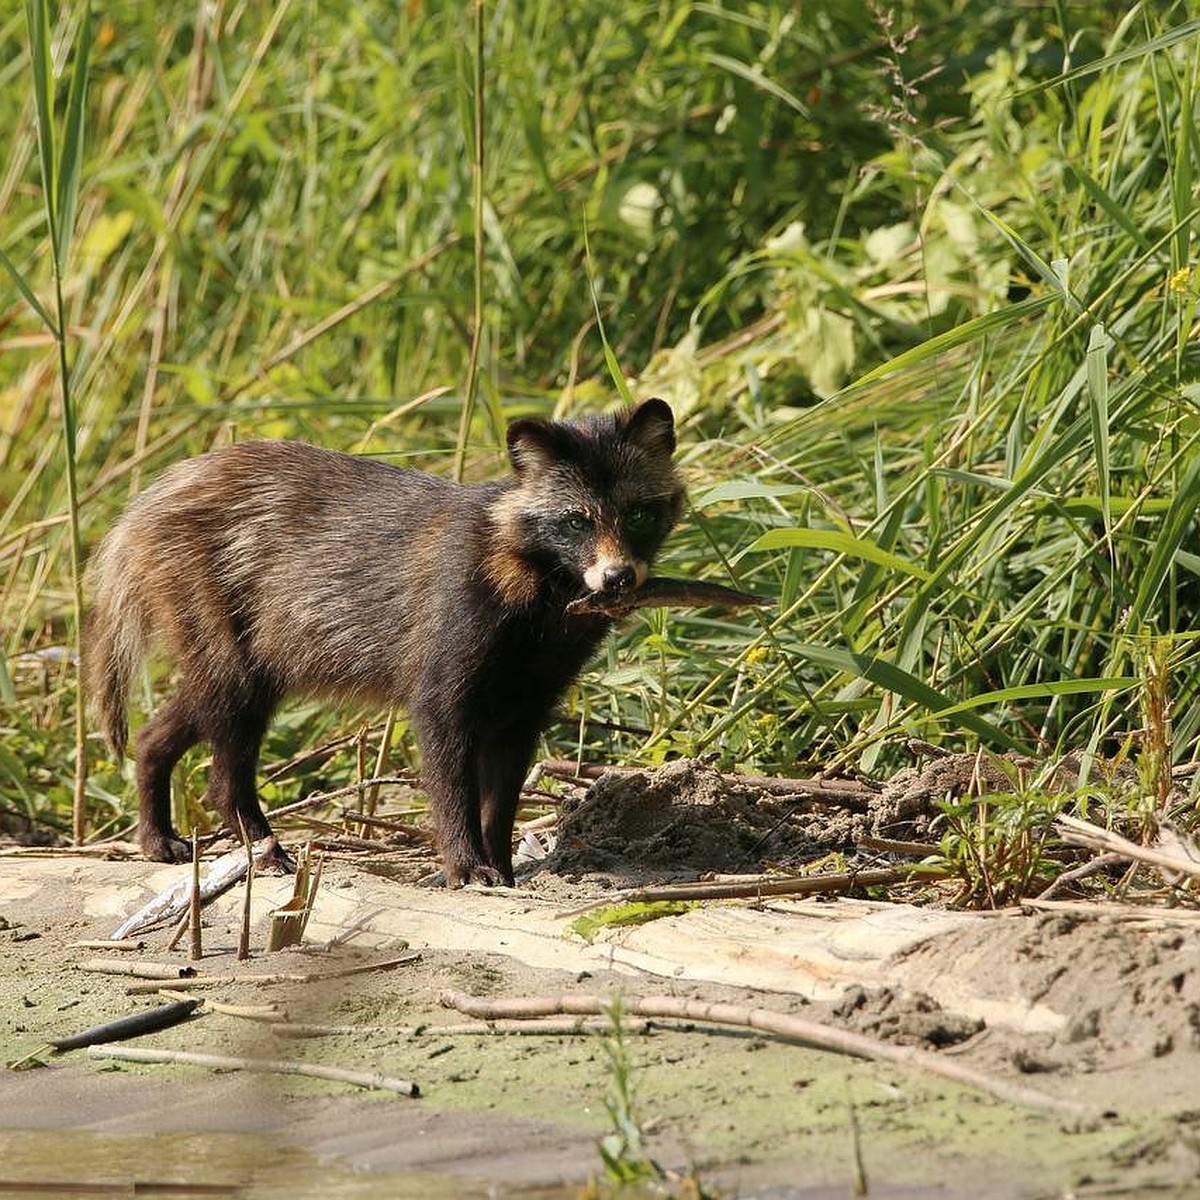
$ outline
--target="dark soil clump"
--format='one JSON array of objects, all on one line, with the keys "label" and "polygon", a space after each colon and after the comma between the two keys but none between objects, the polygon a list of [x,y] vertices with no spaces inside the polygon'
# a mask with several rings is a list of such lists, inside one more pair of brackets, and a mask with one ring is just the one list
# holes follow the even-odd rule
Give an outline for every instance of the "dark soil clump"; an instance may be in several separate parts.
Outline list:
[{"label": "dark soil clump", "polygon": [[855,815],[837,808],[821,813],[801,812],[802,802],[782,799],[690,760],[682,760],[653,771],[605,774],[581,798],[564,805],[557,846],[542,864],[543,869],[561,874],[600,871],[652,871],[660,877],[689,878],[706,871],[743,874],[774,866],[795,868],[835,850],[853,846]]}]

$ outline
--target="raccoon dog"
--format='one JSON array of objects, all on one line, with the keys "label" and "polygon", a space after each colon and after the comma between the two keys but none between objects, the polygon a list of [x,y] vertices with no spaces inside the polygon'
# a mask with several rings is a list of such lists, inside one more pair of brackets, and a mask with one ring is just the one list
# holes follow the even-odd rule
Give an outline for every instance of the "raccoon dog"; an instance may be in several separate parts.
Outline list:
[{"label": "raccoon dog", "polygon": [[566,612],[569,601],[592,592],[618,597],[638,586],[681,510],[684,492],[671,460],[676,438],[671,409],[657,398],[625,412],[567,423],[522,419],[511,424],[506,438],[514,476],[504,481],[471,486],[291,441],[245,443],[179,463],[136,499],[101,545],[90,570],[94,600],[86,628],[85,662],[100,722],[116,754],[125,753],[130,680],[151,644],[161,643],[178,667],[179,689],[142,727],[135,742],[140,846],[149,859],[178,862],[190,854],[170,823],[170,775],[181,756],[197,742],[212,748],[207,797],[226,824],[258,838],[271,832],[255,792],[261,739],[279,702],[293,694],[405,704],[416,732],[447,883],[512,884],[511,837],[523,778],[552,708],[614,622],[605,614]]}]

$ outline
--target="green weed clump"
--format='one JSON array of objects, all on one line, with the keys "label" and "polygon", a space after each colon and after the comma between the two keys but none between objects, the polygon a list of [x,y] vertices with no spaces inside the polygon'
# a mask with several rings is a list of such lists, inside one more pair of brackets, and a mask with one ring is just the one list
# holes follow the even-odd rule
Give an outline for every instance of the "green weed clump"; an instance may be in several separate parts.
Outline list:
[{"label": "green weed clump", "polygon": [[[1155,813],[1183,811],[1170,771],[1195,757],[1200,714],[1194,640],[1200,591],[1194,163],[1200,22],[1189,5],[1012,7],[957,0],[907,0],[884,11],[834,4],[623,4],[470,6],[284,3],[227,7],[117,0],[93,19],[87,93],[71,89],[86,26],[84,4],[66,4],[41,51],[24,12],[0,16],[0,250],[22,284],[0,298],[0,822],[53,835],[69,827],[77,614],[73,547],[85,557],[129,497],[165,464],[233,438],[294,436],[475,479],[501,471],[503,421],[522,412],[570,414],[613,402],[612,363],[637,395],[663,394],[677,410],[694,505],[663,566],[672,574],[704,574],[779,596],[766,618],[676,612],[641,615],[574,690],[550,748],[653,762],[683,753],[762,771],[849,767],[880,773],[906,760],[904,738],[1054,758],[1074,748],[1088,764],[1123,755],[1137,761]],[[344,737],[369,716],[293,706],[273,729],[266,754],[280,760]],[[89,739],[88,835],[131,821],[122,767]],[[354,753],[331,749],[268,785],[272,800],[354,776]],[[81,157],[50,183],[40,134],[52,117]],[[200,794],[202,762],[181,769],[181,796]],[[412,755],[403,719],[388,736],[396,758]],[[55,230],[67,177],[74,232]],[[142,688],[148,702],[166,683],[155,673]]]}]

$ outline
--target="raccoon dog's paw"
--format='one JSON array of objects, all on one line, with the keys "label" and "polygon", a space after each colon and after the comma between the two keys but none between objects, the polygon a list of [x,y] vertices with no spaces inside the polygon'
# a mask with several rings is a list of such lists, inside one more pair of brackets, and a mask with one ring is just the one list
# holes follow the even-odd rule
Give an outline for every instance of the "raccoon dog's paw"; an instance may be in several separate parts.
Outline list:
[{"label": "raccoon dog's paw", "polygon": [[139,845],[145,858],[151,861],[170,863],[186,863],[192,860],[192,849],[190,844],[172,831],[168,833],[154,832],[147,831],[139,834]]},{"label": "raccoon dog's paw", "polygon": [[295,859],[277,840],[274,845],[262,858],[257,860],[255,868],[258,873],[284,875],[296,874],[297,866]]},{"label": "raccoon dog's paw", "polygon": [[482,864],[472,864],[453,869],[447,867],[445,871],[446,886],[452,889],[458,889],[470,883],[488,887],[512,886],[512,880],[505,877],[503,873],[494,867]]}]

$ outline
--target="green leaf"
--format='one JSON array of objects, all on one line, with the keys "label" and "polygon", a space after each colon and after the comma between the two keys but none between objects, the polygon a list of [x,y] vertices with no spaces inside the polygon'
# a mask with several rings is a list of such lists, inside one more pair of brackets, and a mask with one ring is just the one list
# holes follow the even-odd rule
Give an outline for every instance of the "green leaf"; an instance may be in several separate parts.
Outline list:
[{"label": "green leaf", "polygon": [[[1039,93],[1112,68],[1127,62],[1139,60],[1188,40],[1200,33],[1200,20],[1193,20],[1183,23],[1148,41],[1096,59],[1027,88],[1016,94],[1015,99],[1035,96]],[[1136,13],[1138,5],[1128,11]]]},{"label": "green leaf", "polygon": [[2,248],[0,248],[0,262],[8,272],[26,301],[34,310],[56,339],[59,335],[57,324],[49,312],[40,301],[23,275]]},{"label": "green leaf", "polygon": [[621,398],[627,406],[632,407],[635,402],[620,365],[607,336],[596,290],[587,223],[585,218],[583,229],[584,247],[588,273],[588,285],[599,333],[602,343],[606,368]]},{"label": "green leaf", "polygon": [[2,646],[0,646],[0,702],[13,705],[18,698],[7,666],[7,656]]},{"label": "green leaf", "polygon": [[[1135,496],[1131,497],[1116,495],[1108,498],[1108,508],[1111,514],[1119,518],[1133,511],[1138,518],[1160,517],[1169,510],[1171,501],[1166,497]],[[1098,495],[1081,495],[1059,500],[1055,499],[1048,507],[1073,517],[1092,520],[1104,515],[1104,499]]]},{"label": "green leaf", "polygon": [[851,557],[863,559],[922,580],[929,579],[929,573],[919,566],[884,549],[872,541],[839,531],[792,528],[771,530],[763,534],[747,548],[747,553],[784,548],[800,547],[825,550]]},{"label": "green leaf", "polygon": [[571,931],[590,943],[597,933],[606,928],[633,926],[644,924],[666,916],[676,915],[695,907],[695,902],[685,901],[659,901],[655,902],[635,902],[609,906],[581,915],[567,927]]},{"label": "green leaf", "polygon": [[1126,676],[1099,677],[1063,679],[1034,684],[1019,685],[978,694],[941,711],[937,714],[939,718],[946,718],[977,709],[996,707],[1030,699],[1043,699],[1058,696],[1130,690],[1139,686],[1139,681]]},{"label": "green leaf", "polygon": [[91,23],[90,6],[85,2],[75,52],[75,59],[69,92],[58,173],[56,201],[58,220],[55,236],[55,254],[60,275],[64,273],[75,220],[78,191],[83,155],[83,118],[90,66],[91,46]]},{"label": "green leaf", "polygon": [[34,794],[27,785],[29,774],[27,765],[4,744],[0,741],[0,774],[7,776],[10,784],[20,798],[28,803],[34,799]]},{"label": "green leaf", "polygon": [[1112,343],[1101,323],[1096,323],[1091,330],[1086,357],[1086,371],[1090,404],[1089,409],[1102,513],[1106,534],[1111,536],[1111,516],[1109,450],[1109,398],[1107,368],[1107,353]]},{"label": "green leaf", "polygon": [[971,195],[970,200],[976,209],[1004,238],[1037,276],[1065,302],[1074,314],[1083,312],[1083,306],[1070,290],[1066,271],[1068,260],[1056,260],[1049,263],[1006,221],[979,203]]},{"label": "green leaf", "polygon": [[47,0],[26,0],[26,17],[30,40],[30,55],[42,180],[52,239],[56,238],[57,216],[56,158],[53,102],[54,84],[49,7]]},{"label": "green leaf", "polygon": [[759,66],[751,66],[735,58],[711,51],[704,57],[710,64],[736,75],[752,85],[775,97],[800,114],[807,116],[810,111],[793,94],[766,76]]},{"label": "green leaf", "polygon": [[881,658],[840,648],[802,643],[791,648],[797,656],[855,678],[865,679],[938,716],[957,708],[959,720],[955,723],[983,737],[988,743],[997,743],[1011,749],[1021,749],[1021,744],[1005,731],[968,711],[961,710],[944,694],[896,665]]},{"label": "green leaf", "polygon": [[1092,199],[1131,239],[1135,241],[1143,252],[1148,252],[1151,248],[1151,243],[1144,233],[1126,212],[1096,180],[1078,164],[1069,161],[1064,164],[1066,170],[1084,189]]},{"label": "green leaf", "polygon": [[737,479],[716,484],[711,487],[699,490],[691,499],[693,507],[699,508],[721,502],[751,499],[771,499],[793,495],[805,491],[803,485],[787,484],[773,484],[753,479]]},{"label": "green leaf", "polygon": [[1200,458],[1193,458],[1190,468],[1180,485],[1155,540],[1149,560],[1143,568],[1138,589],[1128,614],[1127,627],[1132,630],[1139,629],[1146,617],[1150,604],[1158,593],[1170,567],[1175,560],[1185,538],[1194,533],[1196,512],[1200,507]]},{"label": "green leaf", "polygon": [[1184,550],[1177,550],[1174,556],[1174,562],[1193,574],[1200,576],[1200,556]]},{"label": "green leaf", "polygon": [[1052,294],[1031,296],[1017,303],[966,322],[926,340],[860,376],[846,390],[854,390],[899,371],[930,360],[950,350],[977,340],[1040,311],[1059,301],[1061,297],[1057,290]]}]

